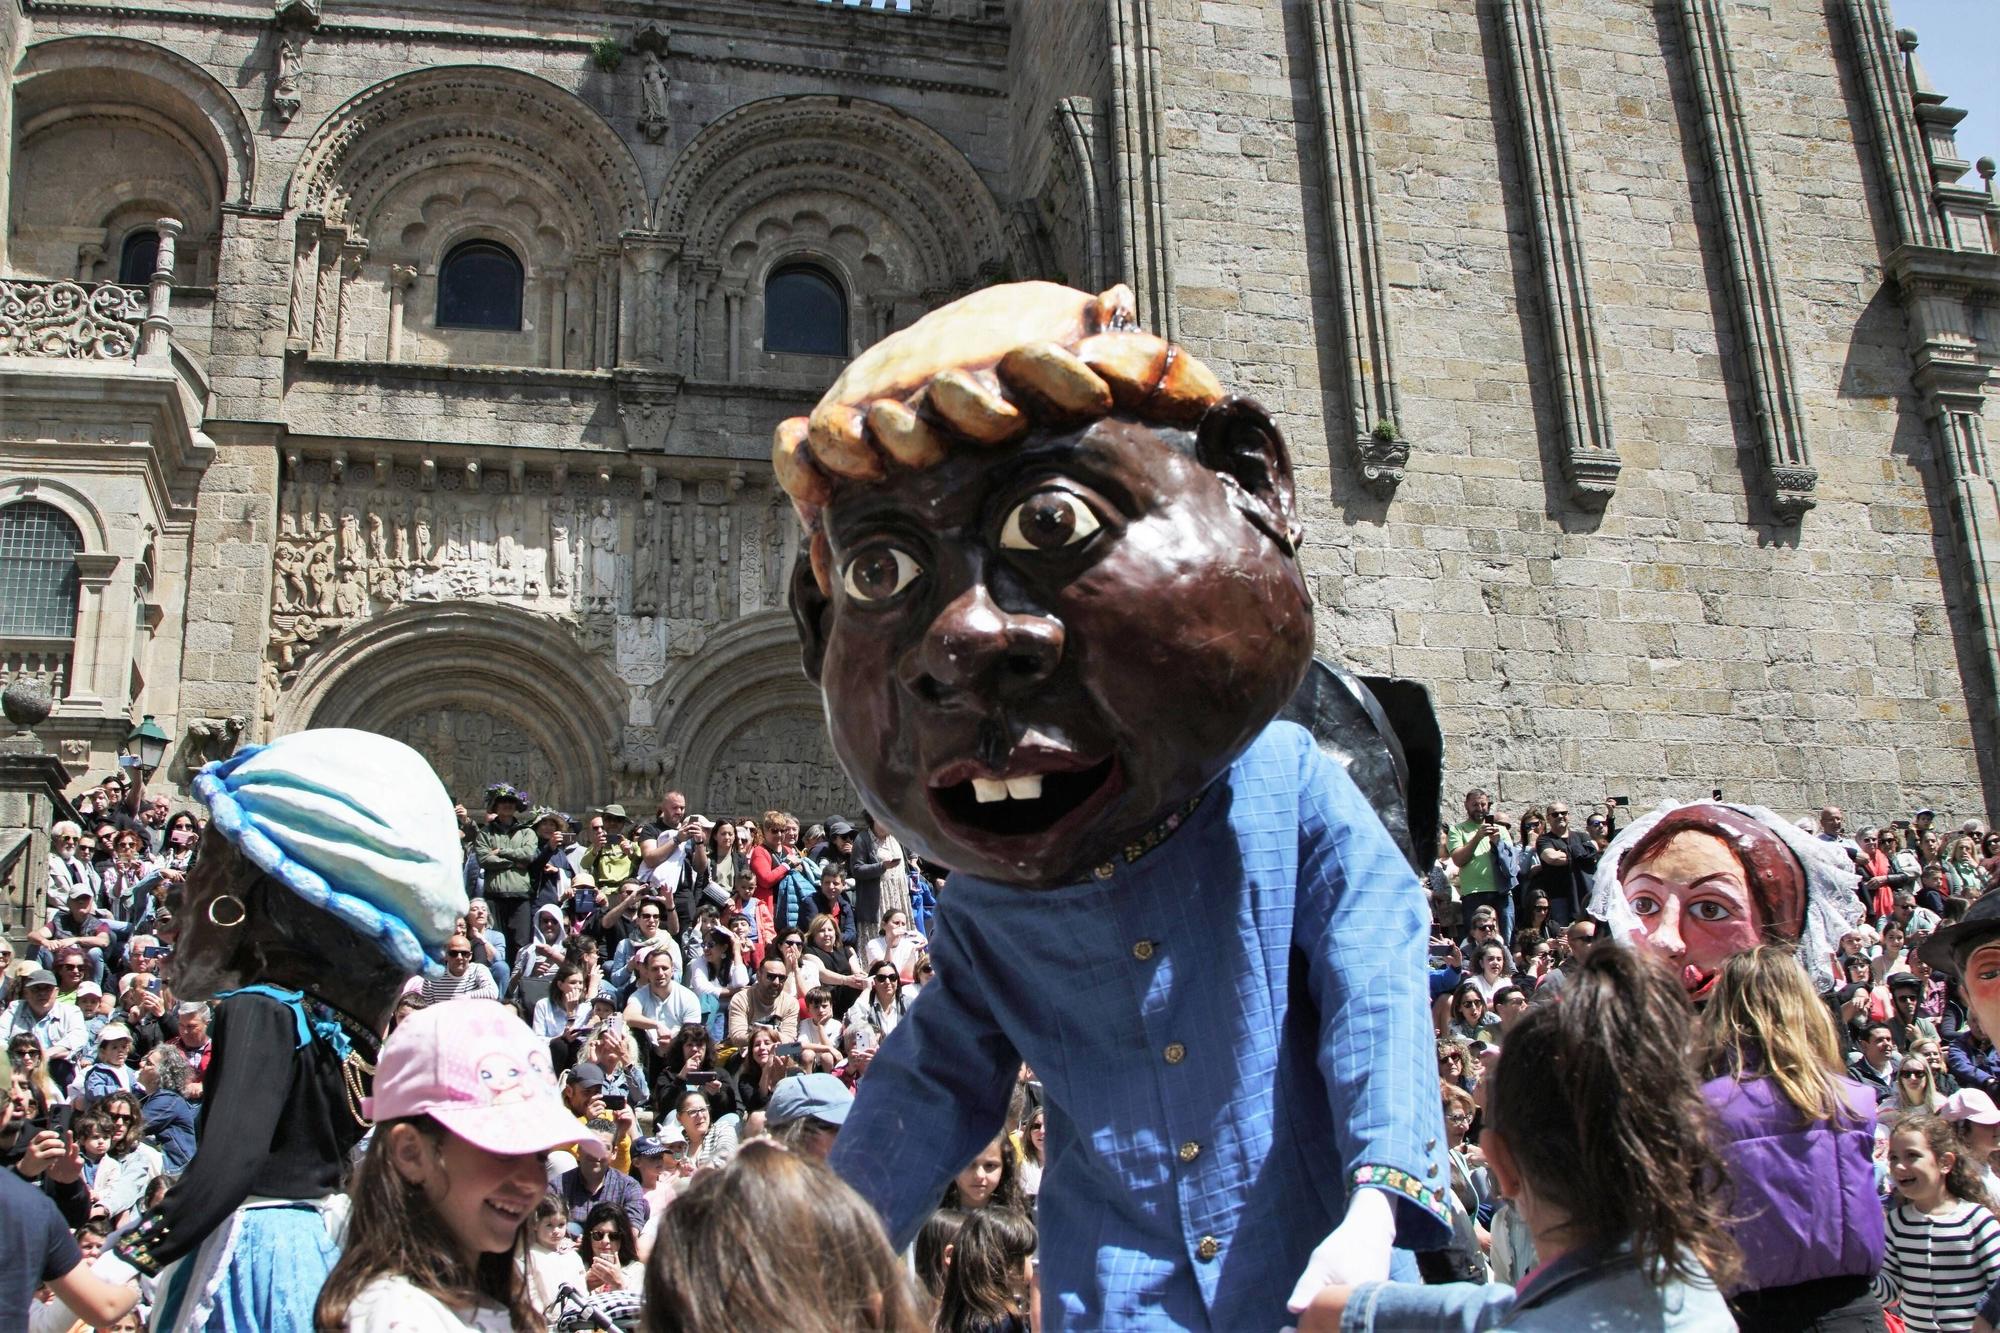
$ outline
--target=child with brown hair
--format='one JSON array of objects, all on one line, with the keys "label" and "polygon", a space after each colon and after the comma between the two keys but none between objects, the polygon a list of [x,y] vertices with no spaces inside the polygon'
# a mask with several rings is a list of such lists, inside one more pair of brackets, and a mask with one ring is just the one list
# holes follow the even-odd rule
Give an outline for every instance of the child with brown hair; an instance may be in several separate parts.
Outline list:
[{"label": "child with brown hair", "polygon": [[1897,1119],[1890,1135],[1888,1164],[1896,1195],[1887,1215],[1885,1259],[1875,1282],[1875,1293],[1887,1306],[1893,1302],[1910,1333],[1970,1333],[1981,1298],[2000,1280],[2000,1228],[1971,1156],[1962,1152],[1955,1129],[1941,1117],[1914,1110]]},{"label": "child with brown hair", "polygon": [[1716,1285],[1732,1279],[1739,1262],[1720,1193],[1725,1171],[1708,1134],[1710,1120],[1686,1050],[1692,1015],[1681,986],[1660,965],[1627,946],[1593,949],[1555,1001],[1534,1006],[1511,1031],[1490,1081],[1481,1146],[1498,1188],[1522,1211],[1542,1263],[1519,1287],[1462,1283],[1422,1286],[1390,1282],[1325,1288],[1300,1316],[1299,1332],[1373,1333],[1388,1329],[1554,1331],[1601,1327],[1668,1327],[1680,1333],[1733,1333],[1738,1326]]}]

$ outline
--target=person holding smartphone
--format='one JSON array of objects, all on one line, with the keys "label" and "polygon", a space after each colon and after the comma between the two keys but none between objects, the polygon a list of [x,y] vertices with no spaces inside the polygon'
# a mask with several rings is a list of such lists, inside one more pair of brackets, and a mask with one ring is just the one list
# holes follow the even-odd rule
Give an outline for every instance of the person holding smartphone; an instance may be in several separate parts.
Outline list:
[{"label": "person holding smartphone", "polygon": [[1466,919],[1481,906],[1491,906],[1498,913],[1501,939],[1512,936],[1513,906],[1506,873],[1503,847],[1512,848],[1511,820],[1495,809],[1490,795],[1482,788],[1473,788],[1464,796],[1465,819],[1447,830],[1447,851],[1452,863],[1459,868],[1458,891]]}]

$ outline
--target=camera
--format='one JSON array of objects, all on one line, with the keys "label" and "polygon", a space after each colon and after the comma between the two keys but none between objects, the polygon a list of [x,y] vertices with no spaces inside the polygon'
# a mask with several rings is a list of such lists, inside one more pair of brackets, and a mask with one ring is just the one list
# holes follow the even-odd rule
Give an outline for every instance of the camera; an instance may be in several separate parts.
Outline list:
[{"label": "camera", "polygon": [[1723,789],[1719,787],[1712,788],[1711,799],[1715,801],[1721,801],[1724,796]]},{"label": "camera", "polygon": [[616,1112],[626,1109],[628,1102],[627,1094],[606,1092],[603,1096],[602,1100],[606,1109]]}]

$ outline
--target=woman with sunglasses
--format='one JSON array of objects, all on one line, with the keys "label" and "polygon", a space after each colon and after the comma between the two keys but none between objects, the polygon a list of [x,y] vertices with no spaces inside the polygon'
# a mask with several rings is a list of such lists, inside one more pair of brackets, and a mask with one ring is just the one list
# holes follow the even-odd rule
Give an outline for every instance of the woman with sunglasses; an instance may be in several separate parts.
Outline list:
[{"label": "woman with sunglasses", "polygon": [[1911,1054],[1901,1057],[1889,1109],[1900,1112],[1913,1110],[1935,1115],[1945,1100],[1945,1095],[1937,1089],[1929,1065],[1921,1056]]},{"label": "woman with sunglasses", "polygon": [[851,1027],[866,1027],[873,1032],[878,1043],[887,1038],[908,1012],[900,977],[894,965],[885,960],[873,965],[868,972],[868,993],[850,1009],[846,1019]]},{"label": "woman with sunglasses", "polygon": [[129,1211],[141,1206],[150,1187],[165,1171],[165,1161],[160,1151],[144,1141],[145,1126],[139,1099],[132,1091],[118,1091],[103,1097],[91,1108],[109,1123],[113,1131],[108,1159],[117,1162],[114,1185],[96,1190],[96,1197],[115,1223]]},{"label": "woman with sunglasses", "polygon": [[587,1290],[592,1294],[608,1291],[637,1292],[643,1287],[644,1267],[637,1254],[637,1242],[623,1205],[601,1202],[591,1209],[584,1222]]},{"label": "woman with sunglasses", "polygon": [[728,1067],[735,1080],[739,1098],[738,1109],[746,1119],[765,1109],[782,1078],[799,1071],[799,1062],[792,1057],[779,1055],[780,1034],[774,1026],[760,1024],[753,1027],[748,1042],[733,1058]]},{"label": "woman with sunglasses", "polygon": [[698,1091],[704,1095],[715,1118],[719,1120],[736,1116],[739,1112],[739,1096],[734,1074],[720,1068],[714,1038],[705,1026],[685,1023],[663,1052],[655,1092],[656,1121],[664,1123],[672,1114],[685,1093]]}]

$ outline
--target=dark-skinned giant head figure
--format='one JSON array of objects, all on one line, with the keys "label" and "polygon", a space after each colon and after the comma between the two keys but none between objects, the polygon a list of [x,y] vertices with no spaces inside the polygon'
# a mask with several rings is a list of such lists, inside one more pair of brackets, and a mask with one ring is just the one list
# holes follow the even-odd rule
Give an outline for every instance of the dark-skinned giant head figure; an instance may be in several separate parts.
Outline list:
[{"label": "dark-skinned giant head figure", "polygon": [[811,414],[778,427],[773,462],[802,519],[810,548],[792,580],[807,673],[823,687],[835,752],[865,800],[929,858],[998,881],[1043,887],[1082,879],[1090,866],[1152,829],[1224,771],[1281,709],[1303,678],[1314,641],[1309,597],[1299,569],[1290,459],[1276,426],[1256,402],[1227,395],[1210,371],[1183,350],[1138,328],[1130,290],[1120,286],[1098,296],[1039,281],[989,288],[946,306],[873,347],[848,367]]}]

